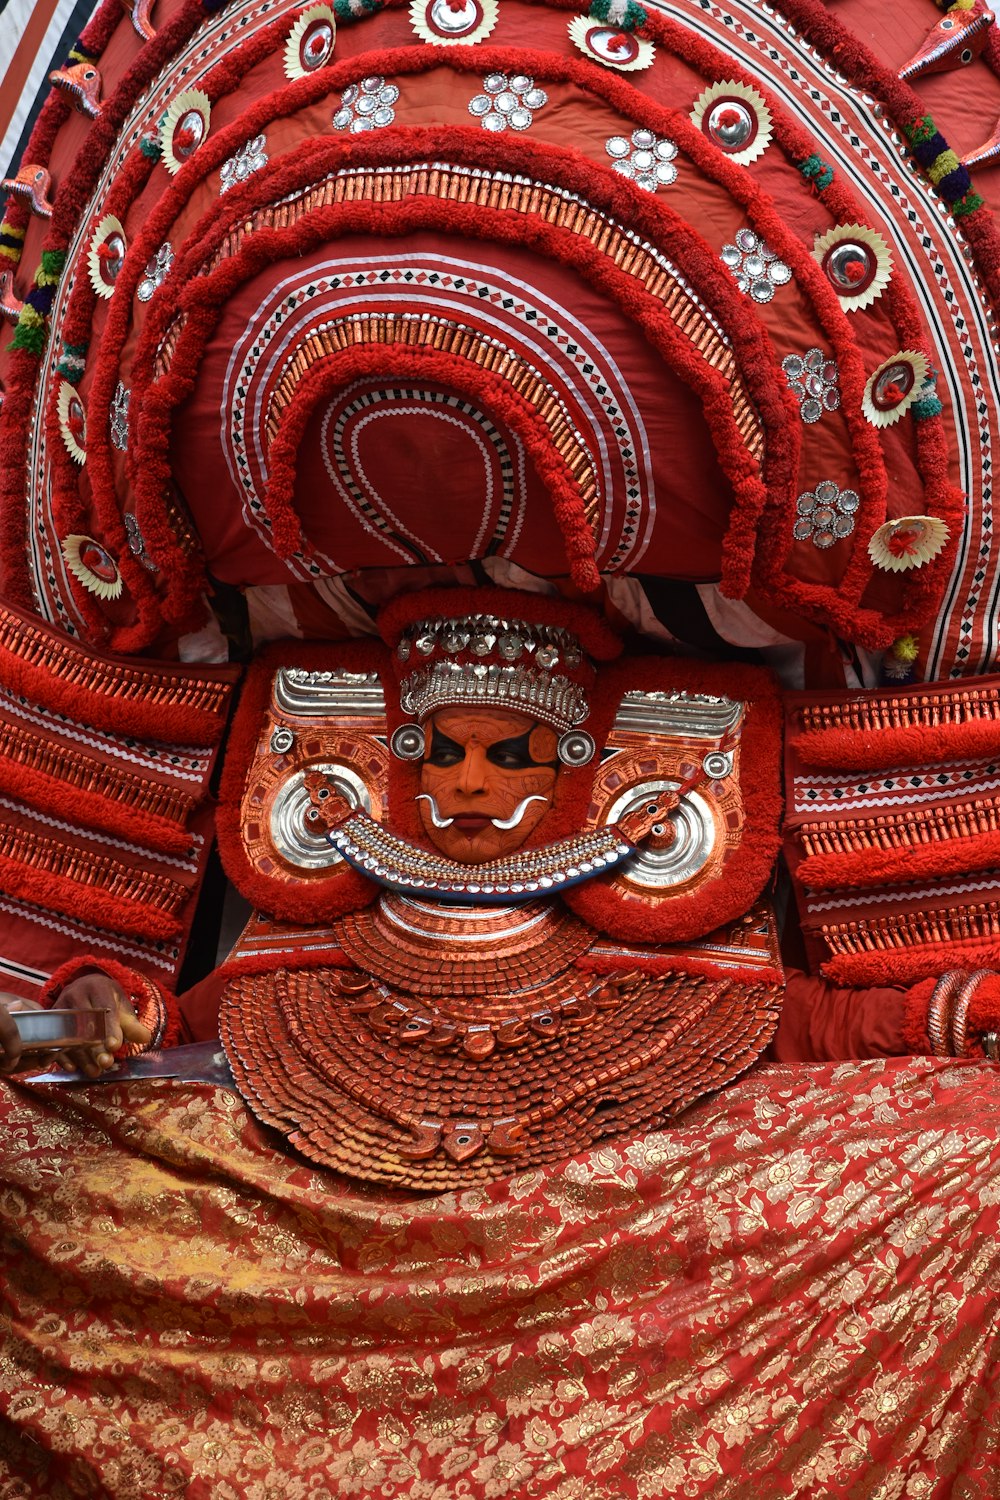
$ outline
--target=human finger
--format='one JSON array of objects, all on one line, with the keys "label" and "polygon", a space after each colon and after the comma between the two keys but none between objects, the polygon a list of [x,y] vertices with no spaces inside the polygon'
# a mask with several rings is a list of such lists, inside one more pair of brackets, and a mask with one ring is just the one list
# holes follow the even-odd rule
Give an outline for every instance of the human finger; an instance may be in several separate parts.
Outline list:
[{"label": "human finger", "polygon": [[22,1048],[19,1032],[11,1014],[6,1005],[0,1002],[0,1073],[7,1074],[16,1071],[20,1063]]}]

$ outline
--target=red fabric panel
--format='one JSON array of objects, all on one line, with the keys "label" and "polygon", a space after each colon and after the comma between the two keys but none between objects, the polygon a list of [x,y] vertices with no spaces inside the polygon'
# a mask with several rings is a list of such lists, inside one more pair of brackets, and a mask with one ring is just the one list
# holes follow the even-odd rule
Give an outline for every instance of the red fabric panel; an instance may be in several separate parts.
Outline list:
[{"label": "red fabric panel", "polygon": [[793,969],[786,971],[786,988],[777,1032],[767,1055],[779,1062],[824,1062],[847,1058],[862,1059],[898,1055],[908,1050],[903,1039],[905,996],[903,991],[891,988],[857,989],[840,989]]}]

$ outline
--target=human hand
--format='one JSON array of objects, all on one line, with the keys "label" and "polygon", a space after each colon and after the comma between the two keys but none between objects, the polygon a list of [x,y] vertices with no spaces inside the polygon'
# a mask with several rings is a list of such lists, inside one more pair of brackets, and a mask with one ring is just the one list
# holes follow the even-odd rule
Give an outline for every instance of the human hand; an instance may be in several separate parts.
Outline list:
[{"label": "human hand", "polygon": [[152,1039],[152,1032],[138,1020],[131,1004],[116,981],[99,970],[93,970],[74,979],[59,992],[56,1003],[59,1008],[83,1011],[104,1011],[107,1017],[106,1038],[103,1045],[72,1049],[68,1054],[72,1067],[90,1077],[96,1077],[115,1065],[114,1055],[127,1041],[147,1045]]},{"label": "human hand", "polygon": [[19,1033],[12,1017],[14,1012],[39,1010],[43,1008],[38,1002],[22,998],[6,992],[0,992],[0,1075],[7,1075],[16,1072],[21,1065],[22,1045]]}]

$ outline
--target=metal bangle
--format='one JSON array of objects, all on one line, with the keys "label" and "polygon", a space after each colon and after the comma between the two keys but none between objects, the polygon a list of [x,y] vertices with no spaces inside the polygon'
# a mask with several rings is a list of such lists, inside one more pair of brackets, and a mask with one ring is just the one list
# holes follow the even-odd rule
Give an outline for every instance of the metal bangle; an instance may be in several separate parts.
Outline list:
[{"label": "metal bangle", "polygon": [[949,1020],[951,1001],[967,976],[967,971],[957,969],[943,973],[937,982],[928,1003],[927,1028],[933,1055],[939,1057],[946,1057],[950,1055],[948,1041]]},{"label": "metal bangle", "polygon": [[967,1048],[967,1025],[968,1013],[973,997],[981,982],[991,974],[992,970],[980,969],[969,975],[965,980],[956,996],[951,1015],[951,1055],[964,1058]]},{"label": "metal bangle", "polygon": [[987,1059],[993,1062],[1000,1062],[1000,1034],[996,1031],[991,1031],[982,1035],[980,1040],[983,1051]]}]

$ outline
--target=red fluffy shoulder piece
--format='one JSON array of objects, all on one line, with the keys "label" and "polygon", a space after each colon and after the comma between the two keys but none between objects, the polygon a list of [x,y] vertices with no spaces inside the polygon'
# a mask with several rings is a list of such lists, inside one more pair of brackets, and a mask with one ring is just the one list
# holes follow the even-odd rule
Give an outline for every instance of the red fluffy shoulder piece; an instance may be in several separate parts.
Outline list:
[{"label": "red fluffy shoulder piece", "polygon": [[567,891],[564,898],[574,911],[592,925],[617,939],[646,942],[683,942],[699,937],[746,913],[767,884],[778,850],[782,803],[780,787],[781,711],[779,692],[770,674],[761,669],[670,660],[623,660],[603,670],[599,688],[599,710],[613,700],[616,710],[605,753],[595,774],[589,825],[615,821],[625,810],[665,787],[688,787],[673,818],[674,837],[667,849],[640,853],[624,875],[598,879]]},{"label": "red fluffy shoulder piece", "polygon": [[336,767],[346,786],[362,796],[373,816],[383,821],[389,806],[390,755],[387,748],[383,677],[392,682],[388,654],[379,641],[329,644],[278,643],[266,649],[252,666],[245,682],[226,754],[217,815],[218,844],[226,874],[239,891],[258,910],[285,921],[313,925],[364,907],[375,897],[376,887],[342,860],[321,836],[307,834],[302,816],[309,799],[303,784],[307,767]]}]

